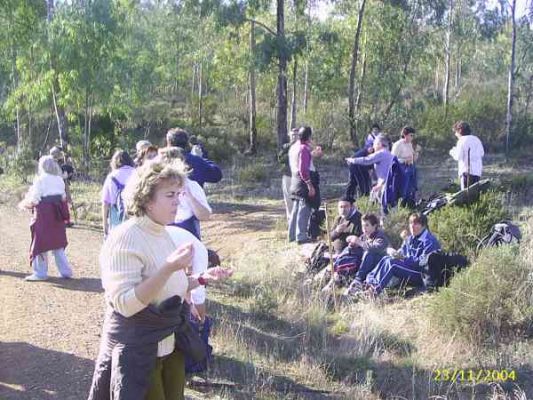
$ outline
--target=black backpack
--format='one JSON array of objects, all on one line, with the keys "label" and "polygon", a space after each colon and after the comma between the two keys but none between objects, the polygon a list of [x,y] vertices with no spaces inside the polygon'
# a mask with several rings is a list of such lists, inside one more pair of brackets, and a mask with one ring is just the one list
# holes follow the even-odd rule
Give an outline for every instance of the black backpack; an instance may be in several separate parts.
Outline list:
[{"label": "black backpack", "polygon": [[490,233],[483,238],[478,245],[477,249],[479,250],[482,248],[499,246],[505,244],[509,244],[520,243],[521,237],[521,233],[519,227],[509,221],[504,220],[494,225],[491,229]]},{"label": "black backpack", "polygon": [[439,250],[429,254],[428,257],[427,262],[424,266],[422,272],[423,281],[425,286],[428,291],[432,291],[447,285],[454,274],[464,268],[468,266],[468,261],[465,256],[455,253],[449,253]]},{"label": "black backpack", "polygon": [[328,251],[328,245],[324,242],[319,242],[316,246],[312,253],[311,257],[305,261],[306,271],[311,274],[315,274],[319,272],[329,265],[329,258],[324,257],[324,253]]}]

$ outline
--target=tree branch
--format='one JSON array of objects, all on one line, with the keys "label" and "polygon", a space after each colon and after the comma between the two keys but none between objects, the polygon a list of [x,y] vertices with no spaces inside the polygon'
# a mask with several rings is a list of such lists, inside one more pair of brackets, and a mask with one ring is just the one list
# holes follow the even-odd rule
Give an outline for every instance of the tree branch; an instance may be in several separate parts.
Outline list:
[{"label": "tree branch", "polygon": [[268,32],[274,36],[277,36],[276,32],[263,23],[258,21],[254,19],[249,18],[245,18],[245,21],[250,22],[252,22],[260,26],[266,30]]}]

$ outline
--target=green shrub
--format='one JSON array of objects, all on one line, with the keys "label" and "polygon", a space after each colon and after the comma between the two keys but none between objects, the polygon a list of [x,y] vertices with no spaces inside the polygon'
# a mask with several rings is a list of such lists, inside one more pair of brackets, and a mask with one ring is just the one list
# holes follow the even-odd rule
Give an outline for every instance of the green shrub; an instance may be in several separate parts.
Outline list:
[{"label": "green shrub", "polygon": [[494,343],[500,341],[513,332],[517,333],[533,320],[533,309],[530,304],[533,294],[533,286],[531,280],[533,270],[532,265],[516,246],[506,246],[496,248],[484,249],[477,260],[470,268],[454,277],[449,287],[442,290],[430,299],[428,308],[430,320],[448,335],[456,334],[460,337],[464,337],[472,343],[481,344],[490,342]]},{"label": "green shrub", "polygon": [[274,289],[268,286],[257,286],[254,292],[250,306],[250,312],[251,312],[260,316],[269,316],[274,315],[278,307],[278,303],[276,294]]},{"label": "green shrub", "polygon": [[505,128],[505,104],[499,100],[505,95],[505,87],[501,86],[494,88],[487,87],[484,91],[477,88],[466,88],[458,101],[448,105],[447,113],[443,106],[427,105],[415,118],[415,124],[424,147],[448,149],[456,142],[452,132],[452,124],[459,120],[467,121],[471,126],[474,133],[481,138],[486,149],[500,150],[504,140],[501,134]]},{"label": "green shrub", "polygon": [[260,162],[256,164],[249,164],[241,168],[238,172],[238,181],[242,184],[256,184],[260,182],[264,182],[268,179],[268,175],[267,170]]},{"label": "green shrub", "polygon": [[480,240],[489,232],[492,225],[500,221],[509,217],[508,213],[502,205],[503,198],[501,193],[497,192],[489,192],[481,195],[478,201],[473,204],[464,206],[447,206],[429,215],[429,225],[430,229],[438,239],[442,247],[447,251],[454,251],[469,256],[473,255]]},{"label": "green shrub", "polygon": [[11,162],[7,169],[7,171],[17,177],[22,183],[27,184],[29,181],[29,177],[37,173],[37,162],[32,159],[32,155],[30,150],[25,149],[17,155]]}]

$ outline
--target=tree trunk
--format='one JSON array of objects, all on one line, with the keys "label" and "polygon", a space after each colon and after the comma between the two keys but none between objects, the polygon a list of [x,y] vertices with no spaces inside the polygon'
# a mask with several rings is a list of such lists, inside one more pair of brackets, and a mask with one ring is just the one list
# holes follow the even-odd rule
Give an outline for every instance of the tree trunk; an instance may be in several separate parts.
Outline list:
[{"label": "tree trunk", "polygon": [[250,30],[250,58],[251,58],[249,74],[249,102],[249,145],[248,154],[256,154],[257,150],[257,138],[256,115],[256,75],[254,58],[255,60],[255,48],[256,44],[255,39],[255,25],[254,21],[251,21]]},{"label": "tree trunk", "polygon": [[366,0],[361,0],[361,2],[358,13],[358,18],[352,53],[349,81],[348,98],[349,102],[348,109],[348,117],[350,125],[350,138],[353,143],[357,143],[357,133],[355,109],[355,91],[356,71],[358,59],[360,36],[362,25]]},{"label": "tree trunk", "polygon": [[293,64],[293,85],[292,89],[291,110],[291,114],[290,125],[291,129],[296,128],[297,118],[297,65],[297,61],[296,57],[294,57]]},{"label": "tree trunk", "polygon": [[440,88],[439,74],[439,70],[438,61],[435,66],[435,75],[434,88],[435,94],[438,98],[438,95]]},{"label": "tree trunk", "polygon": [[203,66],[202,61],[199,65],[198,70],[198,125],[201,129],[202,125],[203,103],[203,95],[202,91],[203,83]]},{"label": "tree trunk", "polygon": [[[357,93],[355,105],[355,115],[359,115],[360,105],[361,107],[363,89],[364,81],[366,73],[367,59],[366,52],[366,48],[363,54],[362,63],[362,67],[358,85],[357,89]],[[358,127],[358,122],[356,119],[356,130]]]},{"label": "tree trunk", "polygon": [[461,78],[462,62],[460,57],[458,57],[456,61],[456,65],[455,78],[454,86],[455,90],[458,90],[460,86],[461,82]]},{"label": "tree trunk", "polygon": [[277,0],[277,40],[278,46],[283,46],[283,48],[278,48],[278,73],[277,96],[277,137],[278,149],[281,149],[281,146],[288,141],[287,128],[287,56],[285,46],[284,11],[285,0]]},{"label": "tree trunk", "polygon": [[89,95],[89,91],[87,87],[85,89],[84,119],[83,143],[83,161],[84,171],[87,175],[89,172]]},{"label": "tree trunk", "polygon": [[[18,86],[18,73],[16,64],[17,60],[17,54],[14,39],[11,43],[11,60],[12,66],[11,64],[12,70],[12,91],[15,92]],[[21,152],[22,148],[22,141],[23,139],[21,135],[21,130],[20,111],[19,106],[17,101],[15,108],[16,117],[15,130],[17,139],[16,152],[17,156]],[[10,30],[10,28],[7,29]]]},{"label": "tree trunk", "polygon": [[450,0],[449,5],[450,8],[449,11],[448,25],[446,33],[445,54],[445,68],[444,77],[443,98],[443,102],[445,109],[445,114],[446,116],[448,111],[449,89],[450,80],[451,56],[451,46],[453,22],[453,0]]},{"label": "tree trunk", "polygon": [[[67,151],[68,145],[68,121],[66,116],[66,112],[63,106],[60,105],[58,100],[60,95],[60,89],[59,82],[55,65],[55,55],[52,51],[52,47],[50,41],[50,36],[48,33],[48,41],[50,48],[50,69],[54,71],[54,74],[51,87],[54,107],[54,111],[56,116],[58,131],[60,145],[64,151]],[[47,21],[49,26],[53,19],[55,6],[54,5],[54,0],[47,0]]]},{"label": "tree trunk", "polygon": [[514,100],[514,96],[515,66],[515,59],[516,37],[516,22],[515,18],[516,8],[516,0],[512,0],[511,6],[511,22],[512,26],[511,49],[511,59],[509,68],[508,87],[507,109],[506,118],[506,156],[510,155],[509,154],[509,149],[510,135],[512,127],[512,109]]}]

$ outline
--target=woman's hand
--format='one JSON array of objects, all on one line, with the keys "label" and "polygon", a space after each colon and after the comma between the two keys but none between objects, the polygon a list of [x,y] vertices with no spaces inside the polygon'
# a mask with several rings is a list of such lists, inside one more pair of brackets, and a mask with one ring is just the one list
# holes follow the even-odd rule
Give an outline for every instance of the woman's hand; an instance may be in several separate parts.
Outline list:
[{"label": "woman's hand", "polygon": [[194,252],[192,243],[188,243],[178,247],[176,250],[167,257],[166,262],[171,271],[174,272],[192,266],[192,259]]}]

